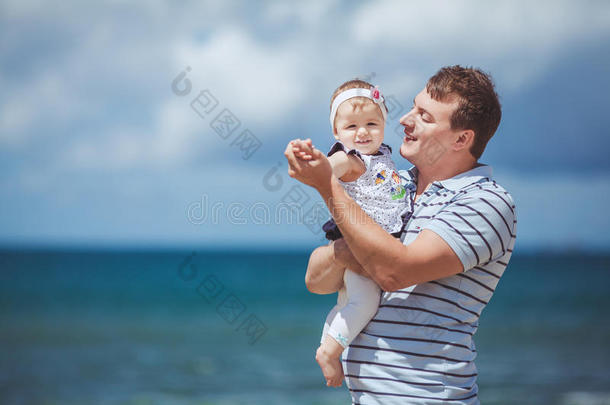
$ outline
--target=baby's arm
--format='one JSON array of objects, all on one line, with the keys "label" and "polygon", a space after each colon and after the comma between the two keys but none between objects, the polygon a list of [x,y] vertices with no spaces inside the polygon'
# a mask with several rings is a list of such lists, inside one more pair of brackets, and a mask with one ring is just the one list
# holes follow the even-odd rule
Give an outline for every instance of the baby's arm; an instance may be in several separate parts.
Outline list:
[{"label": "baby's arm", "polygon": [[328,158],[334,173],[336,177],[345,182],[349,182],[357,180],[366,170],[364,163],[360,158],[353,154],[347,154],[343,151],[337,151]]},{"label": "baby's arm", "polygon": [[317,248],[311,253],[307,268],[305,279],[305,283],[309,291],[316,294],[329,294],[337,292],[343,285],[343,278],[345,267],[341,262],[335,260],[335,245],[338,241],[332,241],[327,245],[321,246]]}]

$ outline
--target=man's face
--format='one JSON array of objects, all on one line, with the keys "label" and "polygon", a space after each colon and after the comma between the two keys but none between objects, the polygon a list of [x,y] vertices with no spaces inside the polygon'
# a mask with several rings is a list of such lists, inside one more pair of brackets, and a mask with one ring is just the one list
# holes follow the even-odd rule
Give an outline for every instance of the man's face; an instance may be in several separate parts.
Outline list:
[{"label": "man's face", "polygon": [[400,149],[400,154],[420,169],[425,166],[435,165],[447,150],[448,151],[457,131],[450,129],[450,117],[458,105],[457,98],[446,102],[440,102],[432,99],[425,88],[415,97],[412,110],[401,118],[400,122],[404,127],[405,136]]}]

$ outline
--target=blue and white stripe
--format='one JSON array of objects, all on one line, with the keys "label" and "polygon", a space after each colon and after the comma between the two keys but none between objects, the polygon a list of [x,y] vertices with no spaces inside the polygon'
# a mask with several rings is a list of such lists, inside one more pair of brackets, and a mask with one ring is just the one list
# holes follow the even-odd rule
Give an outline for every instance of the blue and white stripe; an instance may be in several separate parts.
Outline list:
[{"label": "blue and white stripe", "polygon": [[398,291],[383,293],[378,312],[345,353],[346,380],[355,404],[438,404],[443,403],[478,404],[477,371],[474,361],[477,354],[473,338],[478,326],[479,316],[489,301],[509,261],[515,241],[516,224],[515,207],[511,196],[491,178],[491,167],[483,165],[453,178],[435,182],[414,202],[417,173],[415,168],[402,173],[413,209],[406,218],[402,239],[405,245],[411,243],[423,229],[430,229],[443,238],[457,254],[465,268],[462,273],[442,279],[409,287]]}]

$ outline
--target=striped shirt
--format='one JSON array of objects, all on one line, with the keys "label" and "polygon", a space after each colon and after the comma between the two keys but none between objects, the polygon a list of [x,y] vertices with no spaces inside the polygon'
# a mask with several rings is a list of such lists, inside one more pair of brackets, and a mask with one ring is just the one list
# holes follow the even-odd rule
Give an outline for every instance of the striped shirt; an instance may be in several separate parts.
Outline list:
[{"label": "striped shirt", "polygon": [[491,178],[491,167],[483,165],[449,179],[435,182],[414,201],[417,177],[417,168],[401,172],[412,209],[404,218],[405,227],[401,238],[405,246],[414,241],[421,230],[430,229],[446,241],[462,262],[464,269],[462,273],[441,279],[382,294],[378,311],[370,322],[350,345],[344,356],[346,380],[354,404],[478,404],[477,370],[474,361],[477,353],[473,339],[481,312],[489,301],[508,263],[515,241],[516,224],[515,207],[511,196]]}]

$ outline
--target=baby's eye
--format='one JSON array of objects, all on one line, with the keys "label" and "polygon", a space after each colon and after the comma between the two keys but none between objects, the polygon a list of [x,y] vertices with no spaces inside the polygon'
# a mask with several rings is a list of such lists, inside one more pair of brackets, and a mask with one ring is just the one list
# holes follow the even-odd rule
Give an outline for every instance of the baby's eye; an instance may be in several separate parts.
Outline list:
[{"label": "baby's eye", "polygon": [[349,125],[345,128],[348,129],[354,129],[356,127],[355,124],[350,124],[352,125]]},{"label": "baby's eye", "polygon": [[369,122],[368,125],[371,126],[375,126],[378,125],[374,122]]}]

